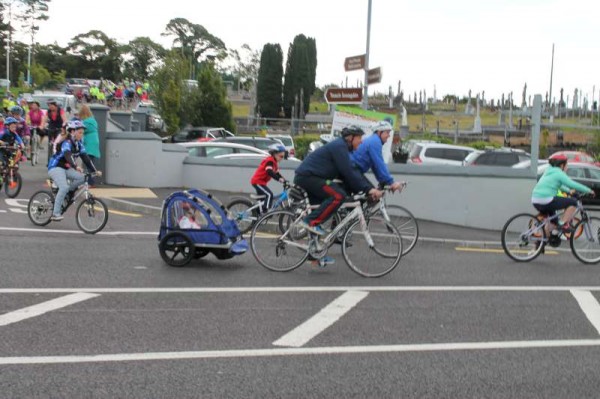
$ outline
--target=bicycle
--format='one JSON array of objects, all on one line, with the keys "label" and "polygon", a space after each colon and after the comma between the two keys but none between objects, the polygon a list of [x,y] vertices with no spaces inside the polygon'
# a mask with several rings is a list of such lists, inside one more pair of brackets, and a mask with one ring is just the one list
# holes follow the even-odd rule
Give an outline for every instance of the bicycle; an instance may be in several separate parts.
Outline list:
[{"label": "bicycle", "polygon": [[5,155],[6,159],[0,166],[0,189],[3,184],[6,195],[10,198],[16,198],[22,189],[22,178],[18,170],[19,168],[19,162],[22,157],[22,153],[19,147],[3,145],[0,148],[6,150]]},{"label": "bicycle", "polygon": [[[311,206],[307,198],[304,199],[304,207],[297,207],[294,211],[286,210],[276,210],[265,213],[254,225],[250,238],[250,245],[255,259],[264,267],[272,271],[286,272],[296,269],[308,259],[315,260],[322,266],[322,261],[327,254],[328,250],[339,238],[340,232],[344,231],[341,244],[343,257],[350,269],[364,277],[381,277],[391,272],[399,263],[403,253],[401,236],[396,227],[382,218],[374,216],[367,219],[363,211],[362,203],[367,197],[366,193],[350,197],[350,202],[345,202],[341,207],[352,209],[331,231],[323,237],[308,231],[299,224],[315,206]],[[377,255],[374,259],[364,260],[368,255]],[[281,261],[283,265],[274,264]]]},{"label": "bicycle", "polygon": [[501,239],[504,252],[512,259],[518,262],[528,262],[534,259],[544,252],[546,244],[555,247],[560,246],[563,237],[570,242],[571,251],[576,258],[583,263],[590,264],[600,264],[600,218],[589,216],[582,203],[582,195],[572,195],[577,201],[577,208],[576,215],[579,214],[579,220],[573,227],[571,232],[564,233],[560,228],[557,235],[553,232],[547,238],[546,227],[550,223],[556,225],[560,214],[556,214],[551,217],[542,214],[536,215],[525,213],[518,214],[510,218],[503,227]]},{"label": "bicycle", "polygon": [[[69,191],[65,198],[61,207],[61,213],[64,214],[69,207],[76,202],[78,198],[83,197],[83,199],[78,205],[76,209],[76,222],[79,229],[88,234],[94,234],[102,230],[105,226],[108,220],[108,208],[104,201],[94,196],[89,190],[88,178],[101,175],[97,173],[85,173],[85,182],[74,192]],[[39,226],[44,226],[50,223],[53,210],[55,197],[58,191],[58,187],[56,187],[51,179],[48,180],[52,188],[51,191],[43,190],[34,193],[30,199],[28,205],[28,215],[32,223]]]},{"label": "bicycle", "polygon": [[30,158],[31,164],[32,166],[36,166],[38,163],[39,159],[40,141],[40,137],[38,133],[39,128],[35,127],[34,126],[31,130]]},{"label": "bicycle", "polygon": [[[244,234],[251,230],[261,215],[261,211],[266,195],[250,194],[252,201],[244,197],[239,197],[230,202],[226,207],[227,211],[230,212],[231,217],[236,223],[241,233]],[[289,188],[274,196],[274,201],[269,211],[283,207],[283,209],[289,209],[292,207],[294,199],[289,196]]]}]

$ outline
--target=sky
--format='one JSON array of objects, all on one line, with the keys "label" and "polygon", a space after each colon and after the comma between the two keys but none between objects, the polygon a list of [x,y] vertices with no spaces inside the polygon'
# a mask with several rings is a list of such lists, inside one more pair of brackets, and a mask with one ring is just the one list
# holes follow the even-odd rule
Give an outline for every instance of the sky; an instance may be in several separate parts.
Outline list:
[{"label": "sky", "polygon": [[[369,68],[382,67],[382,82],[370,86],[369,92],[388,92],[390,85],[395,96],[399,80],[406,97],[422,90],[431,98],[435,92],[438,99],[447,94],[466,96],[484,92],[487,101],[513,92],[514,101],[520,105],[525,83],[528,95],[541,94],[543,98],[550,89],[552,46],[555,45],[552,95],[558,102],[561,87],[571,100],[576,87],[591,99],[594,92],[596,100],[600,95],[600,1],[590,0],[372,0],[369,63]],[[354,86],[364,79],[364,71],[344,72],[344,58],[366,53],[368,0],[303,0],[299,1],[271,0],[170,0],[166,2],[130,0],[52,0],[49,4],[49,20],[42,23],[37,39],[40,43],[66,45],[73,36],[97,29],[123,44],[138,36],[146,36],[168,47],[173,43],[161,35],[170,19],[181,17],[203,26],[212,34],[220,38],[228,48],[239,49],[245,43],[257,51],[267,43],[279,43],[285,55],[295,36],[301,34],[315,38],[317,46],[317,86],[332,84]]]}]

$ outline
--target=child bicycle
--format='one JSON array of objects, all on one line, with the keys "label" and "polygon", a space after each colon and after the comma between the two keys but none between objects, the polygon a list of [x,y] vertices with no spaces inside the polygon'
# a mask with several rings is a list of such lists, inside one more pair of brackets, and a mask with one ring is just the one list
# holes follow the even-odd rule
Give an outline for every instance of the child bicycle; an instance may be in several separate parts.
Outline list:
[{"label": "child bicycle", "polygon": [[254,256],[261,265],[269,270],[283,272],[294,270],[309,259],[319,261],[325,258],[329,249],[339,238],[340,232],[344,232],[341,245],[343,256],[348,266],[355,272],[364,277],[380,277],[389,273],[399,264],[402,254],[402,240],[397,228],[378,215],[367,219],[363,211],[362,202],[367,199],[367,194],[360,194],[353,197],[341,206],[350,210],[344,218],[336,224],[332,231],[322,237],[303,228],[299,222],[313,210],[306,195],[302,207],[298,206],[294,211],[286,210],[274,210],[263,215],[254,225],[250,239],[250,245]]},{"label": "child bicycle", "polygon": [[552,216],[544,215],[536,215],[524,213],[518,214],[508,220],[502,230],[501,240],[504,251],[510,258],[518,262],[529,262],[543,253],[546,245],[554,247],[560,246],[563,238],[569,240],[572,253],[580,262],[588,264],[600,264],[600,218],[589,216],[582,203],[583,196],[575,194],[571,196],[577,200],[577,207],[576,214],[579,220],[574,226],[571,232],[563,232],[561,228],[551,233],[549,238],[545,228],[551,223],[557,226],[560,213]]},{"label": "child bicycle", "polygon": [[[108,206],[100,199],[95,197],[89,190],[88,179],[92,176],[98,176],[98,173],[85,173],[85,181],[75,192],[69,191],[62,204],[61,215],[82,196],[82,201],[77,205],[76,212],[76,222],[79,229],[88,234],[94,234],[102,230],[105,226],[108,220]],[[55,197],[58,191],[50,178],[49,180],[52,190],[42,190],[33,194],[28,203],[28,215],[32,223],[39,226],[44,226],[50,223],[53,210]]]},{"label": "child bicycle", "polygon": [[22,153],[18,146],[13,146],[1,145],[0,150],[4,152],[5,161],[0,164],[0,190],[3,184],[7,197],[14,198],[18,196],[22,188],[22,178],[18,170],[19,168],[19,162],[22,158]]}]

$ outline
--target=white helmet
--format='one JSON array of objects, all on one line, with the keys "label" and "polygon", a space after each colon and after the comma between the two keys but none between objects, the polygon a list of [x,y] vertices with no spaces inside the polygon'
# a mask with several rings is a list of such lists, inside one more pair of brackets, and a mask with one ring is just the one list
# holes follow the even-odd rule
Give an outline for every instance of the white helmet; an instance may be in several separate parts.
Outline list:
[{"label": "white helmet", "polygon": [[388,131],[392,131],[394,129],[393,128],[390,123],[384,120],[384,121],[377,122],[376,124],[372,126],[371,130],[375,133],[376,132]]}]

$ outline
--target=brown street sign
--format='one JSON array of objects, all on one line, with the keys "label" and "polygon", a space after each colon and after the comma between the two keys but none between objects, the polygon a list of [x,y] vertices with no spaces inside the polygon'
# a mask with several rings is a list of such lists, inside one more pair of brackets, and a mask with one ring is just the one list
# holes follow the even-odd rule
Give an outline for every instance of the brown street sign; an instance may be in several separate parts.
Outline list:
[{"label": "brown street sign", "polygon": [[376,68],[368,70],[368,84],[380,83],[381,81],[382,75],[380,66]]},{"label": "brown street sign", "polygon": [[328,88],[325,93],[325,99],[327,103],[332,104],[358,104],[362,102],[363,96],[363,88]]},{"label": "brown street sign", "polygon": [[366,61],[366,55],[363,54],[358,56],[348,57],[345,60],[344,65],[345,71],[352,71],[357,70],[364,69]]}]

